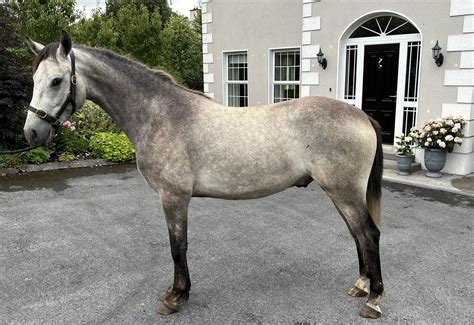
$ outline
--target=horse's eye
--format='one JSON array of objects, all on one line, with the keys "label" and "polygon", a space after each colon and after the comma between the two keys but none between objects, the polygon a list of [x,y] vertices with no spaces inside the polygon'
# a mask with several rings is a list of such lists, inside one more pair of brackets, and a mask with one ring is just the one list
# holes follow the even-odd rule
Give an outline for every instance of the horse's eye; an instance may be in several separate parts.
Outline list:
[{"label": "horse's eye", "polygon": [[57,78],[53,79],[51,86],[55,87],[56,86],[61,85],[59,84],[63,81],[62,80],[61,78]]}]

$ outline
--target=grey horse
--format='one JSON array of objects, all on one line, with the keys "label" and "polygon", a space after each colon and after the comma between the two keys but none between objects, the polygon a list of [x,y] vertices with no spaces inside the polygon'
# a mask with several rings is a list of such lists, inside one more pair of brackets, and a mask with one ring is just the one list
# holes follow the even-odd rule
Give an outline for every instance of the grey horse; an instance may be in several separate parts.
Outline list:
[{"label": "grey horse", "polygon": [[341,101],[322,97],[309,97],[273,104],[238,109],[221,106],[203,94],[177,85],[170,76],[161,71],[152,70],[141,64],[107,50],[80,46],[72,47],[71,37],[63,31],[59,42],[44,46],[31,40],[28,44],[37,55],[34,65],[34,91],[24,129],[25,137],[31,145],[48,145],[58,125],[89,99],[101,106],[125,132],[135,146],[138,169],[150,186],[159,193],[168,226],[172,258],[174,262],[174,283],[163,292],[156,312],[165,315],[180,311],[188,299],[191,286],[186,257],[187,247],[187,223],[188,207],[192,197],[208,197],[237,200],[259,198],[273,194],[292,186],[306,186],[314,179],[327,194],[346,223],[356,243],[359,261],[359,277],[348,293],[355,297],[369,295],[360,312],[362,317],[378,318],[381,314],[379,303],[383,290],[379,252],[379,232],[382,162],[380,127],[361,110]]}]

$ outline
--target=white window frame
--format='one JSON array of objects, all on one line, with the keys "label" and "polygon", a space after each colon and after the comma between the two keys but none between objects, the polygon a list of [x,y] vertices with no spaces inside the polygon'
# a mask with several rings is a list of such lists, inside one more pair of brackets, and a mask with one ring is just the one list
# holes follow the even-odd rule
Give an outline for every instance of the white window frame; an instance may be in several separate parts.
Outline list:
[{"label": "white window frame", "polygon": [[[237,50],[223,51],[223,58],[224,56],[223,64],[223,73],[224,79],[223,86],[224,102],[226,106],[229,106],[228,89],[229,84],[247,84],[247,103],[249,106],[249,88],[248,84],[249,76],[248,51],[247,48],[243,50]],[[234,55],[241,55],[245,54],[247,58],[247,80],[229,80],[228,75],[228,62],[229,56]]]},{"label": "white window frame", "polygon": [[[275,96],[274,91],[275,85],[299,85],[299,97],[296,98],[301,98],[301,64],[302,60],[301,55],[301,47],[290,47],[288,48],[275,48],[271,49],[271,56],[270,73],[271,77],[270,90],[270,103],[275,103]],[[298,81],[275,81],[275,63],[276,62],[275,58],[277,53],[290,52],[295,52],[295,51],[299,52],[300,56]]]}]

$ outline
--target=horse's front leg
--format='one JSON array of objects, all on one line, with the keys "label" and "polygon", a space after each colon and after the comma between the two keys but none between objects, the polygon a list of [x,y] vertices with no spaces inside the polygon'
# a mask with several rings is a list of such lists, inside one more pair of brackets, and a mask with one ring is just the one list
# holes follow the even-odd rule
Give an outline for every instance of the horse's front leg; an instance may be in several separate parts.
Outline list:
[{"label": "horse's front leg", "polygon": [[187,213],[191,195],[181,194],[175,194],[168,191],[160,191],[161,200],[169,232],[171,250],[171,254],[174,262],[174,280],[173,285],[166,289],[160,297],[161,302],[156,309],[159,314],[166,315],[180,311],[187,301],[189,297],[189,293],[191,286],[186,256],[187,248]]}]

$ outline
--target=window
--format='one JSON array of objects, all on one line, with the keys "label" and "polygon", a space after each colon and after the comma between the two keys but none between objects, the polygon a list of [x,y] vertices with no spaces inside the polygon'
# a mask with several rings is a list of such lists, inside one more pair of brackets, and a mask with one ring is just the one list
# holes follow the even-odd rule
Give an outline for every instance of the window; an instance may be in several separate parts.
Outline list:
[{"label": "window", "polygon": [[301,97],[300,96],[300,51],[293,49],[294,50],[275,51],[273,57],[273,78],[272,82],[273,90],[273,102],[275,103]]},{"label": "window", "polygon": [[405,88],[405,101],[417,101],[418,97],[418,84],[419,72],[420,50],[421,42],[417,41],[418,42],[408,42],[407,63],[406,75]]},{"label": "window", "polygon": [[234,107],[243,107],[248,106],[248,74],[247,53],[235,53],[227,54],[227,78],[226,82],[227,100],[227,105]]},{"label": "window", "polygon": [[350,45],[346,47],[346,65],[345,82],[345,86],[344,99],[353,100],[355,99],[356,87],[356,83],[357,61],[357,45]]},{"label": "window", "polygon": [[378,16],[380,17],[372,18],[365,22],[352,33],[349,38],[368,37],[384,36],[391,35],[412,34],[419,33],[416,27],[404,19],[400,18],[396,16]]},{"label": "window", "polygon": [[413,42],[408,42],[407,51],[407,62],[405,78],[404,101],[402,132],[408,133],[411,128],[416,126],[418,101],[418,85],[419,73],[420,55],[421,41],[415,41]]}]

